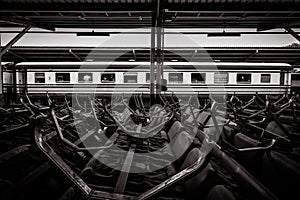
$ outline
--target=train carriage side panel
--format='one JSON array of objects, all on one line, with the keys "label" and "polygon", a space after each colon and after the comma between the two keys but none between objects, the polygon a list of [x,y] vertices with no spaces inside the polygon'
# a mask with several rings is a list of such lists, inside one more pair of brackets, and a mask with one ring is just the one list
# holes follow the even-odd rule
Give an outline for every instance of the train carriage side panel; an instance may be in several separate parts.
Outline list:
[{"label": "train carriage side panel", "polygon": [[[271,77],[271,80],[269,84],[275,84],[280,85],[280,73],[279,72],[277,73],[270,73]],[[289,85],[286,81],[284,84],[285,85]]]},{"label": "train carriage side panel", "polygon": [[229,72],[228,79],[228,84],[237,84],[236,77],[237,77],[237,73],[235,72]]},{"label": "train carriage side panel", "polygon": [[206,84],[214,84],[214,72],[206,72]]},{"label": "train carriage side panel", "polygon": [[300,94],[300,68],[295,68],[293,72],[293,74],[292,72],[290,78],[291,86],[291,92],[296,92],[294,93]]},{"label": "train carriage side panel", "polygon": [[286,85],[291,85],[291,73],[285,73],[285,78],[284,76],[285,84]]},{"label": "train carriage side panel", "polygon": [[137,83],[140,83],[141,84],[145,82],[145,79],[144,74],[146,73],[142,72],[137,72]]},{"label": "train carriage side panel", "polygon": [[191,73],[189,72],[182,72],[183,84],[191,84]]},{"label": "train carriage side panel", "polygon": [[[79,73],[81,72],[76,73],[78,72],[70,72],[70,84],[77,84],[78,82],[78,73]],[[91,80],[93,80],[92,78]]]},{"label": "train carriage side panel", "polygon": [[[216,72],[214,67],[210,67],[211,64],[200,63],[192,64],[192,66],[200,66],[196,73],[205,73],[205,83],[201,82],[202,83],[192,83],[191,78],[193,72],[195,72],[195,68],[189,68],[190,63],[168,63],[175,66],[174,71],[164,71],[164,77],[168,83],[168,88],[172,89],[172,87],[179,91],[185,92],[190,85],[200,91],[204,92],[208,92],[207,86],[218,90],[218,87],[224,85],[228,93],[229,92],[235,92],[248,93],[254,91],[262,91],[283,92],[288,87],[289,83],[288,77],[281,78],[281,80],[285,79],[285,82],[279,82],[281,75],[280,77],[279,70],[287,71],[290,70],[289,65],[280,63],[275,64],[271,63],[217,63],[219,71],[228,73],[228,83],[215,83],[215,76]],[[82,63],[21,63],[26,69],[30,69],[27,75],[28,83],[31,87],[31,91],[40,92],[45,92],[49,90],[53,92],[72,92],[73,85],[75,84],[82,88],[82,92],[90,84],[98,84],[97,92],[107,91],[111,91],[115,84],[118,85],[118,89],[126,92],[126,88],[135,87],[135,80],[131,80],[124,84],[124,71],[133,72],[134,65],[141,65],[145,67],[134,72],[137,74],[137,83],[142,84],[146,83],[146,75],[145,74],[150,72],[149,63],[129,63],[121,62],[113,63],[111,69],[103,68],[102,69],[103,63],[84,63],[88,66],[82,71],[91,72],[93,76],[91,83],[78,83],[78,70]],[[101,74],[108,72],[115,73],[115,83],[101,81]],[[56,82],[56,73],[62,73],[64,72],[71,74],[68,82]],[[35,83],[34,71],[45,73],[45,83]],[[250,80],[243,83],[237,81],[237,74],[242,73],[248,74],[251,73]],[[176,72],[183,73],[182,80],[176,81],[176,75],[172,83],[169,82],[170,74]],[[263,74],[270,74],[263,77],[266,82],[261,82]],[[149,91],[149,87],[144,87],[142,90]],[[224,80],[227,80],[225,75]]]},{"label": "train carriage side panel", "polygon": [[55,72],[46,72],[46,83],[49,84],[56,84],[55,79]]},{"label": "train carriage side panel", "polygon": [[116,84],[120,84],[124,83],[124,76],[122,72],[116,72]]},{"label": "train carriage side panel", "polygon": [[28,71],[27,74],[27,84],[35,84],[35,77],[34,79],[35,75],[35,72]]},{"label": "train carriage side panel", "polygon": [[253,72],[252,75],[251,79],[252,81],[251,85],[252,84],[258,85],[256,84],[261,84],[261,73],[255,72]]},{"label": "train carriage side panel", "polygon": [[100,84],[101,82],[101,73],[99,72],[93,72],[93,83],[96,84]]}]

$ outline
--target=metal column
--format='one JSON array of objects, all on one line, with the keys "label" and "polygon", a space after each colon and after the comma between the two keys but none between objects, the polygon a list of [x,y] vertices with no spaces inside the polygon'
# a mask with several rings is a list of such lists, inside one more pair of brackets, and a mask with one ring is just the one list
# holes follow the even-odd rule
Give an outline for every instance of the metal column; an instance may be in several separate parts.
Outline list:
[{"label": "metal column", "polygon": [[[3,49],[0,49],[0,63],[1,63],[2,60],[2,56],[19,40],[19,39],[31,29],[32,25],[28,25],[19,33],[11,40],[9,41]],[[15,95],[17,91],[16,90],[16,70],[14,67],[13,72],[13,94]],[[3,81],[2,72],[2,68],[1,64],[0,65],[1,74],[0,77],[1,85],[0,94],[2,97],[3,93]],[[1,102],[2,100],[2,99],[0,100]],[[15,98],[14,96],[13,99]],[[1,41],[0,43],[1,45]],[[10,96],[9,98],[11,98]]]},{"label": "metal column", "polygon": [[162,64],[162,59],[161,54],[162,56],[161,43],[161,29],[162,29],[161,27],[157,27],[157,53],[156,57],[157,61],[156,70],[156,86],[157,84],[156,90],[156,94],[160,94],[161,92],[161,78],[162,72],[161,73],[162,66],[161,68]]},{"label": "metal column", "polygon": [[[2,57],[0,54],[0,106],[4,105],[3,104],[2,99],[3,89],[3,85],[2,70]],[[0,32],[0,53],[1,51],[1,45],[2,43],[1,38],[2,36]]]},{"label": "metal column", "polygon": [[285,27],[285,30],[289,33],[296,39],[300,42],[300,36],[289,27]]},{"label": "metal column", "polygon": [[163,66],[162,57],[163,57],[162,54],[163,53],[162,48],[162,42],[163,22],[163,1],[159,0],[157,0],[157,7],[156,20],[157,38],[157,53],[156,58],[157,58],[156,77],[156,86],[157,84],[156,90],[156,94],[160,94],[161,93],[162,73],[162,64]]},{"label": "metal column", "polygon": [[153,12],[152,17],[151,38],[150,62],[151,63],[150,70],[150,95],[152,100],[155,93],[155,38],[156,32],[155,27],[156,23],[155,25],[156,19],[155,21],[156,14],[157,13]]},{"label": "metal column", "polygon": [[1,51],[0,54],[0,56],[4,55],[10,48],[13,45],[25,34],[30,30],[31,26],[30,24],[29,26],[27,26],[18,34],[10,41],[9,42]]}]

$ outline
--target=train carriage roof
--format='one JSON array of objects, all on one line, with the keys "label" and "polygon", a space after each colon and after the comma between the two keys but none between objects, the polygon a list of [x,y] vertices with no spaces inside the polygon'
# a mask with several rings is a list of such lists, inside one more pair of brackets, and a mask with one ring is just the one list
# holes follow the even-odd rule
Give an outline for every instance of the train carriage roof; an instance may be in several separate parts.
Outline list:
[{"label": "train carriage roof", "polygon": [[[209,69],[234,70],[291,70],[294,68],[290,64],[284,63],[258,63],[236,62],[165,62],[164,65],[174,69]],[[41,68],[50,69],[80,69],[78,68],[87,69],[99,69],[103,68],[114,69],[134,69],[132,68],[146,69],[150,67],[150,62],[23,62],[16,64],[17,69],[18,68],[37,69]]]}]

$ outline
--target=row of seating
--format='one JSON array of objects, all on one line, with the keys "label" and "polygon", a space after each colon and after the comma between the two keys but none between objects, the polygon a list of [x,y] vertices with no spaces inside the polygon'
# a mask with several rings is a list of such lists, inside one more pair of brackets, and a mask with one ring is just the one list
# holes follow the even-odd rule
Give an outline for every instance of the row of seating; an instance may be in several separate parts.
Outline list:
[{"label": "row of seating", "polygon": [[[174,162],[165,161],[169,165],[154,176],[146,173],[144,179],[146,187],[139,191],[134,191],[138,178],[133,176],[128,179],[128,189],[123,193],[138,195],[187,168],[192,166],[204,153],[201,147],[209,142],[213,144],[211,154],[206,155],[209,160],[201,171],[186,179],[178,187],[171,189],[174,193],[172,197],[178,196],[179,198],[192,199],[196,196],[202,199],[217,199],[221,197],[228,199],[273,199],[291,197],[297,190],[299,186],[286,184],[280,187],[280,180],[286,181],[291,180],[298,181],[299,177],[295,170],[299,169],[296,149],[292,147],[284,148],[293,144],[296,148],[298,144],[290,143],[291,135],[281,128],[283,133],[276,132],[277,128],[272,125],[272,123],[280,127],[277,118],[282,124],[289,119],[286,112],[281,116],[277,117],[276,111],[271,110],[269,102],[261,102],[256,106],[249,107],[250,102],[240,102],[239,107],[228,100],[227,104],[228,108],[226,114],[225,109],[226,105],[216,102],[212,99],[210,103],[200,108],[188,104],[180,108],[178,103],[164,101],[162,108],[158,107],[153,108],[152,116],[148,115],[149,111],[141,110],[143,106],[137,106],[140,111],[135,111],[121,103],[120,109],[112,109],[112,105],[96,100],[91,100],[89,108],[86,103],[84,109],[77,112],[74,106],[65,113],[58,109],[54,112],[62,114],[58,120],[60,125],[63,129],[62,135],[75,146],[68,144],[66,150],[63,145],[60,146],[54,142],[50,143],[58,149],[61,156],[68,155],[64,157],[69,164],[80,173],[92,188],[114,193],[113,185],[121,174],[99,163],[92,157],[79,139],[83,137],[90,138],[100,137],[101,134],[110,137],[108,144],[101,144],[108,149],[95,150],[97,156],[111,160],[113,164],[123,162],[118,158],[119,152],[113,151],[109,153],[109,143],[128,151],[133,143],[137,144],[136,152],[153,152],[160,149],[158,155],[168,155],[169,160],[175,159]],[[127,133],[128,130],[136,134],[140,131],[147,133],[146,125],[154,128],[158,124],[163,124],[151,138],[136,138]],[[133,162],[132,167],[147,169],[150,165],[159,165],[155,159],[139,158],[146,162]],[[297,132],[297,127],[293,121],[287,125]],[[276,102],[277,109],[281,110],[285,103]],[[79,131],[73,128],[82,126],[91,129]],[[135,126],[127,126],[130,119],[137,123]],[[99,129],[91,130],[98,122]],[[61,145],[67,142],[60,140]],[[168,191],[163,189],[162,194]],[[174,192],[181,190],[182,187],[183,192]],[[101,110],[101,115],[96,112]],[[97,141],[94,145],[100,145]],[[65,119],[63,115],[69,116]],[[81,168],[79,163],[77,157],[81,163]],[[155,177],[152,181],[150,177]]]},{"label": "row of seating", "polygon": [[[231,117],[239,120],[233,121],[237,124],[234,126],[224,126],[220,143],[224,150],[228,152],[245,167],[280,199],[289,199],[298,194],[300,181],[299,170],[300,165],[299,158],[299,139],[300,134],[299,127],[299,117],[296,116],[299,111],[299,104],[292,97],[285,102],[275,101],[272,103],[268,100],[259,102],[264,106],[257,105],[252,107],[251,115],[247,115],[242,108],[238,112],[234,111],[233,114],[237,116]],[[257,114],[266,119],[260,121],[251,120],[245,116],[253,116]],[[285,105],[293,103],[293,110]],[[247,102],[241,102],[241,105],[247,105]],[[234,109],[231,108],[230,112]]]}]

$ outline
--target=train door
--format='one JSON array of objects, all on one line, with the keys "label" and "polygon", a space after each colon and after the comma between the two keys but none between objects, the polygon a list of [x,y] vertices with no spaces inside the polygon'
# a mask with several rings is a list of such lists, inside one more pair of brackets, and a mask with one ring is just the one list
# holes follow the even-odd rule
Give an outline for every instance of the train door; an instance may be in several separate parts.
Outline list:
[{"label": "train door", "polygon": [[290,71],[284,71],[286,70],[280,72],[280,87],[284,89],[287,94],[290,92],[291,79],[290,78],[291,74]]},{"label": "train door", "polygon": [[15,94],[14,77],[14,68],[13,64],[11,64],[3,66],[2,74],[3,76],[3,90],[4,100],[6,105],[10,105],[10,102],[15,98]]},{"label": "train door", "polygon": [[22,94],[24,94],[27,89],[26,84],[27,80],[26,69],[20,69],[16,71],[16,79],[17,93]]},{"label": "train door", "polygon": [[297,68],[295,72],[291,74],[291,92],[294,92],[300,94],[300,68],[298,71]]}]

